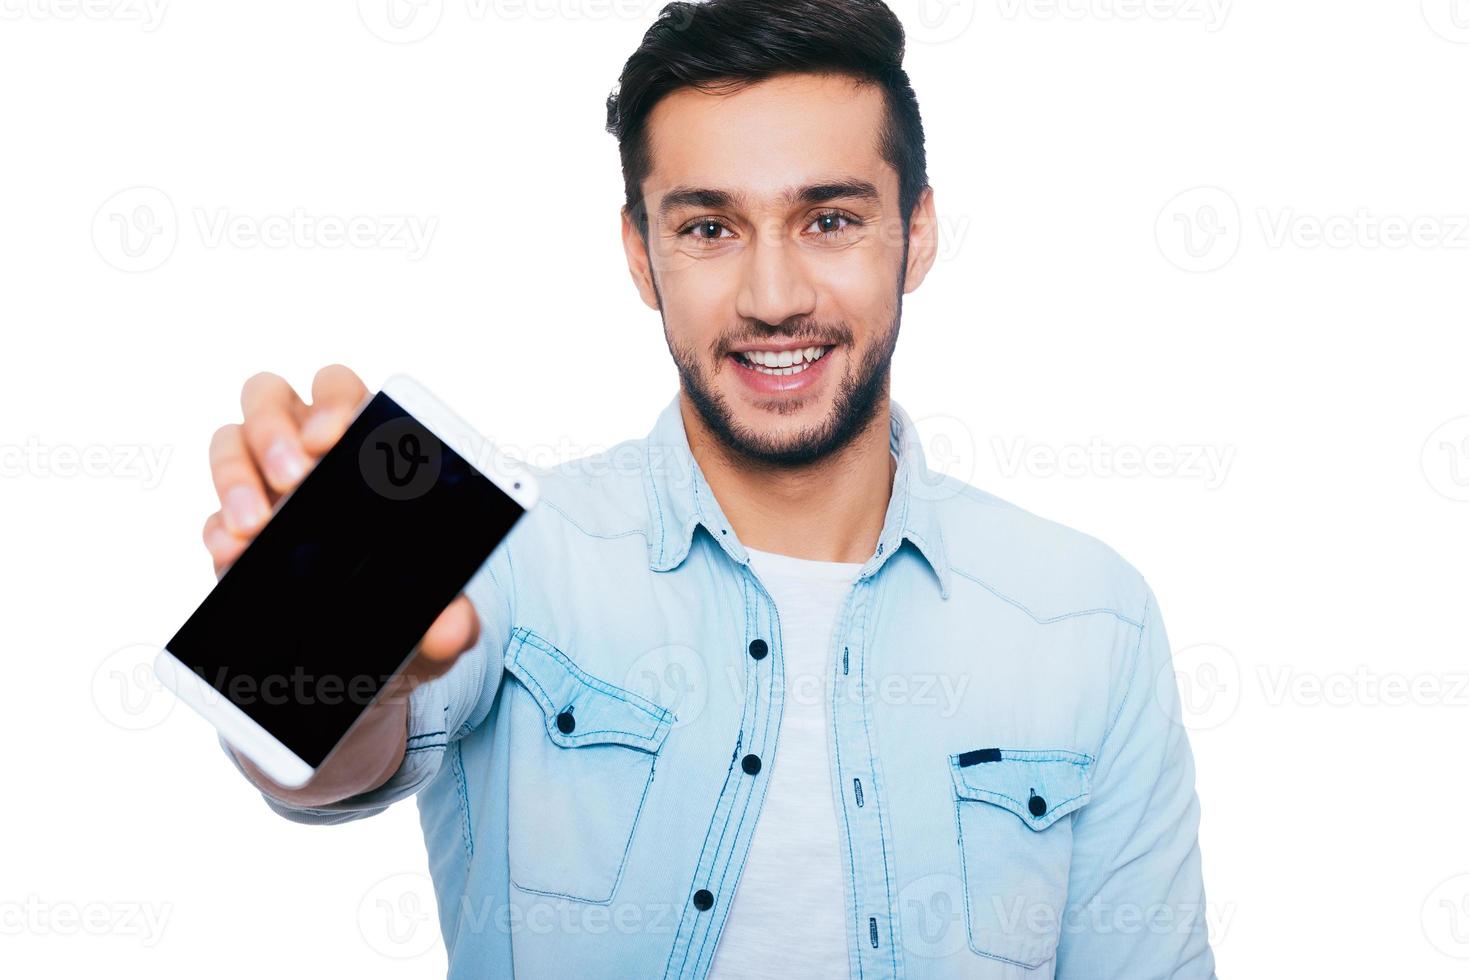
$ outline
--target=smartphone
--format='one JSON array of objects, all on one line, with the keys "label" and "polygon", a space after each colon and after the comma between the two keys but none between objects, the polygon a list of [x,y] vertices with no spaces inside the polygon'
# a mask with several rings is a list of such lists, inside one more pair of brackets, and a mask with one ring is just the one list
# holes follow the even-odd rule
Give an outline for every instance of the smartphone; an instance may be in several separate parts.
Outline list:
[{"label": "smartphone", "polygon": [[157,657],[153,668],[162,682],[218,729],[224,739],[279,785],[304,786],[408,659],[435,618],[460,592],[538,497],[532,473],[500,454],[420,385],[397,375],[364,403],[344,434],[291,493],[282,498],[269,520]]}]

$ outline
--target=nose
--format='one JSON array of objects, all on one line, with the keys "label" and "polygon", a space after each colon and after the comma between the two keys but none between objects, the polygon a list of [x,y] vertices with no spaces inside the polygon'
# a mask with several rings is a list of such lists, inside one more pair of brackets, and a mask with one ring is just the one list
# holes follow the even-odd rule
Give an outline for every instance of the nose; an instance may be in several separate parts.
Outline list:
[{"label": "nose", "polygon": [[736,311],[739,316],[772,324],[779,324],[793,317],[813,314],[816,306],[817,291],[806,269],[799,249],[776,231],[760,235],[745,251]]}]

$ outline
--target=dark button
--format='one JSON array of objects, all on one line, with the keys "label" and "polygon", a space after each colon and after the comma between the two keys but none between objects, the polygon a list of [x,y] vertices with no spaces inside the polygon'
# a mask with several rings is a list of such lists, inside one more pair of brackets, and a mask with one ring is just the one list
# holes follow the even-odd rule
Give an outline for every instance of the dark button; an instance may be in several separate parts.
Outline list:
[{"label": "dark button", "polygon": [[576,724],[574,717],[570,711],[563,711],[556,716],[556,725],[559,731],[563,734],[570,734],[574,731]]},{"label": "dark button", "polygon": [[1047,803],[1041,796],[1037,795],[1032,792],[1028,804],[1029,810],[1033,817],[1041,817],[1047,812]]},{"label": "dark button", "polygon": [[749,652],[752,657],[757,660],[763,659],[768,653],[768,646],[765,640],[757,638],[749,643]]},{"label": "dark button", "polygon": [[705,911],[711,908],[714,900],[711,892],[706,889],[700,889],[694,893],[693,902],[696,908],[701,911]]},{"label": "dark button", "polygon": [[741,764],[743,770],[746,774],[753,775],[758,774],[761,768],[761,760],[757,755],[749,754],[743,757]]}]

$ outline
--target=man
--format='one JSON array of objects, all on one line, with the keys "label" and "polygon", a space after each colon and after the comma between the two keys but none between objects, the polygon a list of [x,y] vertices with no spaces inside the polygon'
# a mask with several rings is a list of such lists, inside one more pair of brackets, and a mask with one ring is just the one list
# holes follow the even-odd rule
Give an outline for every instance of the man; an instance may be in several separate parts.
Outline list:
[{"label": "man", "polygon": [[[715,0],[667,6],[626,65],[607,110],[626,178],[621,234],[635,286],[660,317],[682,386],[647,438],[545,474],[538,506],[427,633],[409,673],[419,686],[383,700],[304,789],[283,789],[237,758],[277,812],[307,824],[350,821],[417,793],[452,977],[1063,977],[1078,980],[1210,977],[1191,756],[1178,716],[1164,627],[1147,583],[1106,546],[927,470],[911,422],[888,394],[903,295],[920,285],[936,257],[936,224],[917,103],[903,68],[900,23],[876,0]],[[204,530],[217,570],[230,563],[266,519],[270,497],[288,491],[341,433],[366,388],[337,365],[317,374],[309,407],[278,377],[260,374],[244,386],[244,424],[220,429],[210,454],[221,506]]]}]

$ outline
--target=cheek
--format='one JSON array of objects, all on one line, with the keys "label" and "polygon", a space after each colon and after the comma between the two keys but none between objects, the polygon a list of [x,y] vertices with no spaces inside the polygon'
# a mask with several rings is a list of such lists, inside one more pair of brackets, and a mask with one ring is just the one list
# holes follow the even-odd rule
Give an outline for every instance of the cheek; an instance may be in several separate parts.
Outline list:
[{"label": "cheek", "polygon": [[710,346],[735,320],[735,283],[723,271],[711,268],[715,263],[693,263],[668,274],[660,273],[658,283],[666,331],[679,347],[695,350],[702,358]]}]

